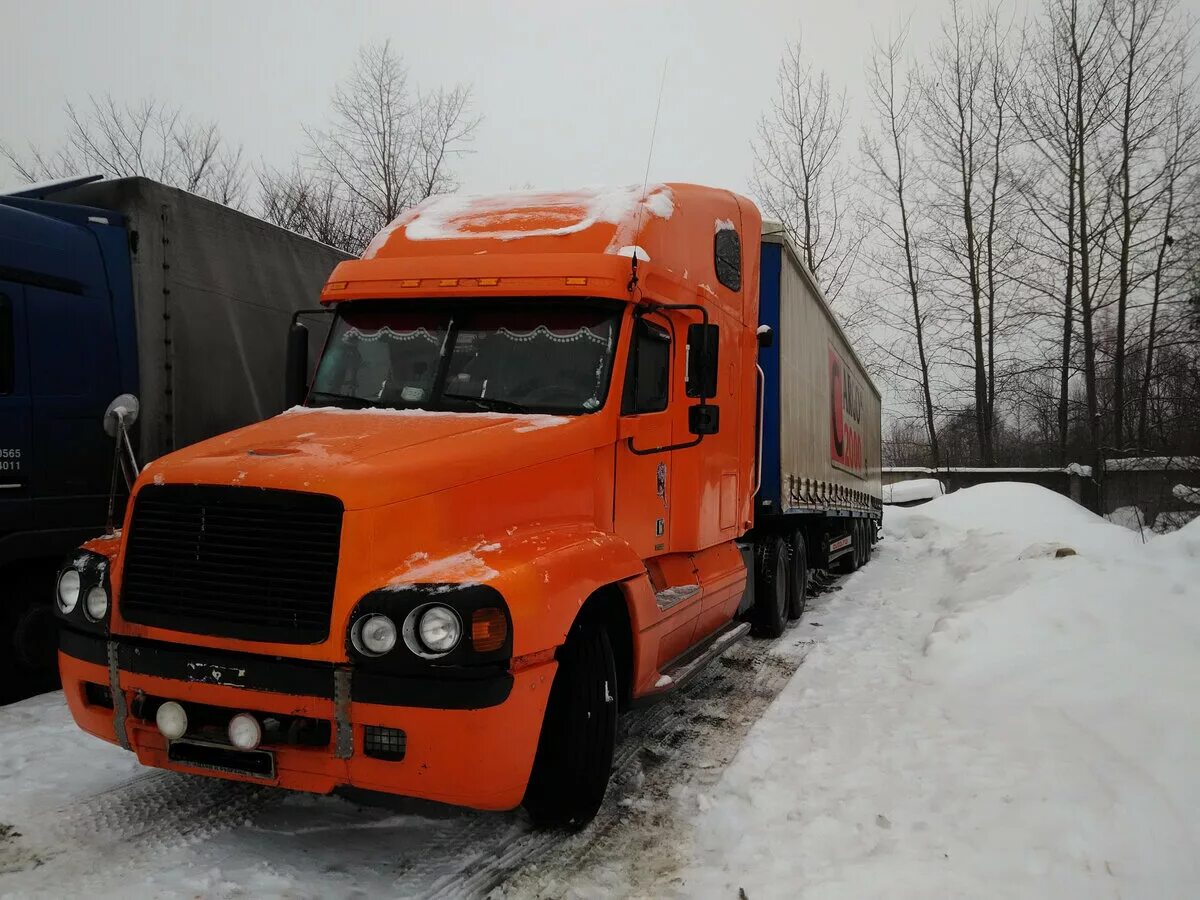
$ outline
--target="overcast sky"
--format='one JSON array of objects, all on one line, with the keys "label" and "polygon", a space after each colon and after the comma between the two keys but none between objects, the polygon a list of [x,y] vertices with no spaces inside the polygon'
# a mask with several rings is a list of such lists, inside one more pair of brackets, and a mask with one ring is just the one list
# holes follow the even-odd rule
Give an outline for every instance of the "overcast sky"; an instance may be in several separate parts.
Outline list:
[{"label": "overcast sky", "polygon": [[258,2],[150,3],[0,0],[6,32],[0,66],[0,140],[22,149],[29,141],[52,148],[64,132],[63,100],[85,101],[89,91],[131,101],[150,95],[177,105],[194,116],[218,121],[227,140],[242,144],[249,160],[285,164],[302,144],[300,124],[325,121],[332,87],[351,69],[360,45],[389,38],[403,54],[416,83],[433,86],[462,80],[474,86],[476,111],[485,117],[470,154],[454,166],[466,191],[483,192],[525,187],[559,188],[598,183],[638,183],[643,179],[662,67],[668,65],[650,179],[697,181],[746,191],[752,167],[749,139],[772,90],[780,50],[802,34],[811,60],[860,98],[864,61],[874,30],[883,34],[911,15],[912,45],[918,52],[936,31],[947,0],[830,0],[588,3],[544,2],[446,3],[429,2],[347,3]]}]

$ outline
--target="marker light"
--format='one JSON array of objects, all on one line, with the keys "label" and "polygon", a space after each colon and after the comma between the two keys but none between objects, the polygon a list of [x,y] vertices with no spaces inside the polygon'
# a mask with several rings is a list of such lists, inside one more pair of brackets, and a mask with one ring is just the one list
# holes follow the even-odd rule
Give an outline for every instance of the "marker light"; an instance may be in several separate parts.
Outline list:
[{"label": "marker light", "polygon": [[228,727],[228,736],[231,743],[237,748],[243,750],[252,750],[258,747],[262,738],[262,727],[258,721],[253,715],[243,712],[232,717]]},{"label": "marker light", "polygon": [[57,588],[57,602],[60,609],[64,614],[70,614],[78,603],[80,592],[80,573],[74,569],[68,569],[60,575]]},{"label": "marker light", "polygon": [[156,724],[161,734],[169,740],[176,740],[180,738],[186,733],[188,726],[188,720],[186,712],[180,704],[174,701],[166,701],[160,705],[156,713]]},{"label": "marker light", "polygon": [[103,586],[96,585],[92,587],[88,592],[85,599],[85,612],[88,618],[94,622],[102,621],[108,610],[109,599],[106,591]]},{"label": "marker light", "polygon": [[502,610],[495,607],[488,607],[475,610],[472,615],[471,628],[471,638],[474,649],[478,652],[489,652],[501,649],[507,637],[507,621]]}]

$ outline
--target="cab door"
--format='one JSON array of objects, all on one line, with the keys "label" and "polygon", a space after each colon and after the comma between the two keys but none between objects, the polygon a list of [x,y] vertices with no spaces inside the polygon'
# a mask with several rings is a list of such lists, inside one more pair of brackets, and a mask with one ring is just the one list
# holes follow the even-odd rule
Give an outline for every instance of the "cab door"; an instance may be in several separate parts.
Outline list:
[{"label": "cab door", "polygon": [[658,617],[643,636],[655,645],[656,664],[662,667],[691,647],[700,606],[700,590],[695,566],[691,554],[671,552],[672,446],[677,442],[673,420],[679,419],[671,407],[682,400],[671,396],[675,369],[682,364],[682,349],[669,320],[660,314],[635,317],[625,383],[616,460],[614,528],[644,560],[656,601]]},{"label": "cab door", "polygon": [[31,425],[24,309],[24,289],[20,284],[0,280],[0,535],[30,530],[32,516],[30,499]]},{"label": "cab door", "polygon": [[669,321],[657,314],[635,317],[622,398],[622,412],[616,456],[616,476],[614,518],[615,531],[629,543],[644,561],[665,553],[669,547],[670,508],[670,468],[672,436],[672,417],[670,407],[670,377],[674,350]]}]

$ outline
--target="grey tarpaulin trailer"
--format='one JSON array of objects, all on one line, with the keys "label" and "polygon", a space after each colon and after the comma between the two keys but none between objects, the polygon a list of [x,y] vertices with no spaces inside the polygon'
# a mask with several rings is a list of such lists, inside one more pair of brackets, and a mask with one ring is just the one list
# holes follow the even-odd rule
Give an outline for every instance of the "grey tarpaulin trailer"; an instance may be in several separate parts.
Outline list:
[{"label": "grey tarpaulin trailer", "polygon": [[288,324],[295,310],[317,307],[320,289],[336,264],[352,256],[210,200],[142,178],[124,178],[79,186],[46,199],[120,212],[127,220],[136,326],[141,413],[138,424],[138,457],[144,463],[174,449],[278,413],[283,409],[285,345]]}]

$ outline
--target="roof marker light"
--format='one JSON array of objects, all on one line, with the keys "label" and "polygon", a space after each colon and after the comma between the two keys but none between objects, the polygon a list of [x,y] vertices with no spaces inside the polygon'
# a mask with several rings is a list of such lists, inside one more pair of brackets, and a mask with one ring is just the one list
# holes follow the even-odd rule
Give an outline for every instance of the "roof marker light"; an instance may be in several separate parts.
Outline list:
[{"label": "roof marker light", "polygon": [[499,278],[493,277],[489,277],[485,278],[479,278],[477,281],[480,286],[497,286],[499,283]]},{"label": "roof marker light", "polygon": [[587,285],[587,277],[566,277],[564,282],[568,285]]},{"label": "roof marker light", "polygon": [[335,290],[345,290],[347,286],[347,282],[343,281],[333,282],[331,281],[326,284],[326,290],[334,291]]},{"label": "roof marker light", "polygon": [[460,280],[456,278],[444,278],[439,281],[439,287],[448,287],[457,286]]},{"label": "roof marker light", "polygon": [[403,279],[400,283],[402,287],[408,288],[412,288],[419,287],[421,283],[420,279]]}]

